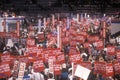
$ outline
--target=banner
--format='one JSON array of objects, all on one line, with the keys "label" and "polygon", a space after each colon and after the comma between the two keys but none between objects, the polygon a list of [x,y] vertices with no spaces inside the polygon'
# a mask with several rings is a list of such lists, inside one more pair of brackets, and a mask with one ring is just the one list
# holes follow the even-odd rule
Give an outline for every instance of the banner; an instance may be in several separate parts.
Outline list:
[{"label": "banner", "polygon": [[8,63],[1,63],[0,66],[0,79],[3,78],[9,77],[11,74],[10,67]]}]

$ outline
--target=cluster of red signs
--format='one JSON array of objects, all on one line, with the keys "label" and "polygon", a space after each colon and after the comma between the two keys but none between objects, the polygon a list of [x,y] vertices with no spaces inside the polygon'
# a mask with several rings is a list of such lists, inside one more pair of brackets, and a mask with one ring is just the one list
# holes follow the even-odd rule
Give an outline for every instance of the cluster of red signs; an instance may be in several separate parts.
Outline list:
[{"label": "cluster of red signs", "polygon": [[[34,57],[28,56],[14,57],[8,54],[1,55],[0,71],[0,78],[8,76],[10,76],[11,72],[10,66],[13,65],[13,66],[12,70],[13,69],[15,73],[14,72],[15,77],[18,73],[19,63],[24,62],[22,63],[26,63],[26,67],[28,63],[33,62],[33,67],[35,72],[40,72],[44,70],[45,68],[44,62],[45,64],[47,60],[48,63],[51,58],[53,60],[53,64],[52,64],[55,76],[56,75],[57,75],[61,73],[61,63],[62,65],[65,61],[65,57],[63,53],[62,52],[61,53],[59,49],[55,50],[54,48],[53,50],[51,49],[46,51],[48,52],[46,53],[42,52],[44,53],[43,57],[44,55],[43,59],[42,57],[38,57],[32,56]],[[120,54],[120,51],[116,51],[116,53],[115,53],[117,56],[118,61],[114,61],[113,63],[99,62],[94,62],[94,71],[95,75],[97,73],[104,75],[105,75],[105,77],[113,76],[115,74],[120,74],[120,65],[119,61],[120,57],[119,58]],[[79,53],[74,53],[76,54],[71,54],[69,55],[69,59],[70,63],[74,63],[75,65],[79,65],[78,64],[82,66],[91,70],[92,68],[92,66],[90,62],[84,62],[82,61]],[[46,57],[45,54],[48,54]],[[44,58],[45,56],[46,58],[46,59]],[[56,53],[58,52],[59,54]],[[53,54],[55,55],[50,55]]]}]

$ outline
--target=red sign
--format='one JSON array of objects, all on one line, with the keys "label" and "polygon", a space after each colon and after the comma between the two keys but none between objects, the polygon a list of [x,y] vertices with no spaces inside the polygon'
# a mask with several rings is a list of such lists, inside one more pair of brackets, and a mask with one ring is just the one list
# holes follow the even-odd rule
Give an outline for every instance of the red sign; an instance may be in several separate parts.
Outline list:
[{"label": "red sign", "polygon": [[78,34],[76,37],[76,41],[82,43],[84,43],[85,39],[83,35]]},{"label": "red sign", "polygon": [[82,34],[86,39],[88,34],[84,31],[85,32],[80,32],[81,36]]},{"label": "red sign", "polygon": [[37,56],[37,53],[38,49],[35,45],[31,47],[27,47],[28,51],[26,55],[33,57]]},{"label": "red sign", "polygon": [[100,50],[104,48],[103,41],[99,40],[100,41],[97,41],[94,43],[97,49]]},{"label": "red sign", "polygon": [[43,42],[45,39],[44,33],[40,33],[42,34],[38,34],[38,40],[39,42]]},{"label": "red sign", "polygon": [[81,62],[80,65],[86,68],[91,70],[92,68],[92,64],[89,62]]},{"label": "red sign", "polygon": [[119,50],[117,51],[116,52],[117,58],[119,61],[120,57],[120,50]]},{"label": "red sign", "polygon": [[69,53],[72,54],[76,54],[77,52],[77,51],[76,47],[71,47]]},{"label": "red sign", "polygon": [[7,63],[2,63],[4,64],[0,64],[0,78],[5,78],[9,76],[10,76],[11,73],[9,64]]},{"label": "red sign", "polygon": [[60,75],[61,73],[61,65],[58,63],[54,63],[54,74],[56,75]]},{"label": "red sign", "polygon": [[62,40],[62,44],[65,44],[63,45],[68,44],[69,44],[70,40],[69,37],[63,37]]},{"label": "red sign", "polygon": [[104,75],[105,75],[106,71],[106,66],[104,62],[94,62],[94,71],[95,75],[97,73]]},{"label": "red sign", "polygon": [[11,61],[11,58],[9,54],[5,54],[1,55],[1,61],[3,62],[7,62]]},{"label": "red sign", "polygon": [[35,39],[32,39],[28,38],[27,41],[27,46],[30,46],[28,47],[33,46],[35,45]]},{"label": "red sign", "polygon": [[114,64],[114,68],[115,72],[114,70],[115,74],[120,74],[120,63],[117,61],[115,61]]},{"label": "red sign", "polygon": [[94,42],[99,40],[99,36],[95,35],[96,36],[88,36],[88,41],[91,42],[89,43]]},{"label": "red sign", "polygon": [[106,77],[113,76],[114,75],[113,71],[113,67],[112,63],[107,63],[106,66]]},{"label": "red sign", "polygon": [[115,46],[108,46],[107,49],[107,51],[109,55],[114,55],[115,53]]},{"label": "red sign", "polygon": [[71,42],[70,40],[70,45],[71,47],[75,47],[77,42],[78,41],[73,40]]},{"label": "red sign", "polygon": [[81,62],[81,58],[79,53],[75,53],[77,54],[70,54],[69,57],[70,61],[76,63],[80,63]]},{"label": "red sign", "polygon": [[58,62],[62,64],[63,63],[65,62],[65,58],[64,54],[59,54],[57,57]]},{"label": "red sign", "polygon": [[88,50],[90,43],[88,42],[86,42],[83,44],[85,49],[86,47]]},{"label": "red sign", "polygon": [[39,72],[43,71],[45,67],[44,66],[43,60],[38,60],[34,62],[33,63],[33,68],[35,72]]}]

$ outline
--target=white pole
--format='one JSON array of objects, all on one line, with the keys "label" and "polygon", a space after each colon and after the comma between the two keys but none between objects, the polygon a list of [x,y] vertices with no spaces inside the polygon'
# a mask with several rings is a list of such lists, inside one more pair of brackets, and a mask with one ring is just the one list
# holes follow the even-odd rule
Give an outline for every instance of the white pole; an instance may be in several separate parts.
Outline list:
[{"label": "white pole", "polygon": [[57,46],[59,49],[60,45],[60,35],[59,37],[60,33],[60,28],[58,24],[57,29]]},{"label": "white pole", "polygon": [[77,13],[77,22],[79,22],[79,13]]},{"label": "white pole", "polygon": [[85,18],[87,18],[87,13],[85,13]]},{"label": "white pole", "polygon": [[55,17],[53,13],[52,18],[52,23],[54,27],[55,20],[54,19]]},{"label": "white pole", "polygon": [[59,24],[57,27],[57,47],[60,48],[61,48],[61,26]]},{"label": "white pole", "polygon": [[17,21],[17,35],[19,38],[20,34],[20,21]]},{"label": "white pole", "polygon": [[83,14],[81,14],[81,20],[80,20],[82,23],[83,19]]},{"label": "white pole", "polygon": [[44,27],[46,27],[46,18],[43,19],[44,23],[43,21]]},{"label": "white pole", "polygon": [[41,19],[38,19],[38,32],[42,31],[41,30]]},{"label": "white pole", "polygon": [[72,79],[74,75],[74,63],[72,63]]}]

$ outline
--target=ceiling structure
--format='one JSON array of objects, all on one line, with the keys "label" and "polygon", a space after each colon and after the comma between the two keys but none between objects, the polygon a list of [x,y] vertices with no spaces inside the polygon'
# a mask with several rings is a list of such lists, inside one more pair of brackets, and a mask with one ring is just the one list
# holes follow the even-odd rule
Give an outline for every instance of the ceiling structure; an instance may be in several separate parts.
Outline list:
[{"label": "ceiling structure", "polygon": [[17,14],[21,14],[25,13],[30,14],[48,13],[61,12],[78,12],[85,13],[83,12],[92,13],[112,13],[119,12],[120,10],[120,0],[0,0],[0,10],[2,10],[7,11],[7,10],[15,12]]}]

